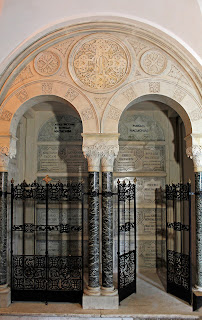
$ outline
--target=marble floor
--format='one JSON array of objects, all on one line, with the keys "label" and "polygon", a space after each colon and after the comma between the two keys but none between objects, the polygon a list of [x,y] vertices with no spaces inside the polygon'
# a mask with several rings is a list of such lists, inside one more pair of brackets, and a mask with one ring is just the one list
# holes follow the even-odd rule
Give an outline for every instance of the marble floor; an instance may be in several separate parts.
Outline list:
[{"label": "marble floor", "polygon": [[180,319],[188,320],[195,319],[202,319],[202,311],[192,312],[192,308],[190,305],[175,297],[166,293],[156,274],[140,274],[137,279],[137,293],[132,295],[123,301],[122,301],[118,310],[83,310],[80,304],[64,303],[50,303],[47,305],[37,302],[14,302],[7,308],[0,309],[0,320],[58,320],[60,319],[65,320],[69,319],[74,320],[89,319],[94,320],[98,318],[103,318],[112,320],[139,320],[143,319],[148,320],[164,320],[171,319],[175,320]]}]

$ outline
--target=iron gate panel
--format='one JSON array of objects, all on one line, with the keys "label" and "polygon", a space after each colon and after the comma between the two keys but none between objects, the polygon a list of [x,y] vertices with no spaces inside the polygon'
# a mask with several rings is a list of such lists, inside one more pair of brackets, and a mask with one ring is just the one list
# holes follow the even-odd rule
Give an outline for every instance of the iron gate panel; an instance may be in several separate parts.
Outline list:
[{"label": "iron gate panel", "polygon": [[121,183],[118,179],[118,284],[119,300],[120,302],[131,294],[136,292],[136,185],[130,183],[126,184],[125,181]]},{"label": "iron gate panel", "polygon": [[[82,183],[75,184],[71,183],[64,184],[60,183],[43,185],[35,182],[29,185],[24,182],[15,186],[12,182],[11,189],[11,261],[12,266],[11,271],[11,284],[12,300],[41,301],[65,301],[80,302],[83,291],[83,187]],[[71,219],[72,207],[76,208],[76,221]],[[71,248],[72,241],[77,242],[77,247]]]},{"label": "iron gate panel", "polygon": [[167,245],[167,292],[172,294],[190,303],[191,305],[191,290],[192,286],[191,269],[191,186],[189,183],[185,184],[180,183],[178,184],[166,185],[166,223]]}]

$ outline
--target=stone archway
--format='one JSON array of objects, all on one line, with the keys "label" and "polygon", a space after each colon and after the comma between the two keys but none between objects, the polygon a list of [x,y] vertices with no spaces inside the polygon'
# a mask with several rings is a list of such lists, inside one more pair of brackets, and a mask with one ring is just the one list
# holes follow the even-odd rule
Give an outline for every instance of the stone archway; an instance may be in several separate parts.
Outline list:
[{"label": "stone archway", "polygon": [[[198,64],[192,56],[180,45],[161,32],[156,33],[147,26],[140,24],[128,23],[124,19],[123,23],[112,21],[97,21],[78,24],[57,30],[33,43],[19,54],[2,76],[1,81],[0,134],[0,164],[3,180],[3,188],[6,188],[7,171],[9,158],[15,156],[16,133],[17,124],[23,112],[28,109],[37,97],[41,99],[45,96],[58,96],[70,102],[78,112],[83,122],[83,151],[88,161],[89,178],[91,182],[91,193],[99,190],[99,172],[101,163],[103,174],[103,180],[112,176],[113,162],[118,153],[118,122],[123,110],[135,100],[148,95],[152,98],[157,95],[161,99],[169,104],[179,113],[185,124],[186,130],[187,154],[194,159],[197,190],[201,188],[200,182],[202,169],[202,140],[200,94],[200,78],[198,68]],[[89,273],[90,284],[88,293],[93,295],[100,294],[99,275],[99,242],[93,243],[97,250],[96,254],[91,250],[92,267]],[[4,228],[2,235],[4,246],[2,250],[4,254],[3,265],[6,269],[6,229]],[[202,287],[202,275],[198,272],[198,285]],[[98,225],[94,224],[97,234],[92,234],[92,241],[98,234]],[[110,282],[109,288],[110,293],[115,294]],[[5,273],[1,284],[6,285]],[[99,214],[98,208],[94,206],[97,218]],[[198,211],[202,204],[197,200]],[[200,240],[196,245],[201,248]],[[112,270],[110,270],[110,281],[112,277]],[[104,212],[108,216],[109,212]],[[109,187],[111,192],[111,183]]]}]

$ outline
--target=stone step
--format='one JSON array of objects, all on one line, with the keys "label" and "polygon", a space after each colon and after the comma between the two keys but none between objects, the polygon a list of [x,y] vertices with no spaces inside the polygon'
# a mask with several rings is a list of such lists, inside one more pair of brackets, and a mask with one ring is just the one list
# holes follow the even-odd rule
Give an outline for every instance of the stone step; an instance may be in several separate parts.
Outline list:
[{"label": "stone step", "polygon": [[124,316],[122,315],[118,316],[116,315],[115,317],[111,316],[110,317],[102,315],[96,317],[89,314],[73,316],[63,315],[48,315],[44,314],[38,315],[19,314],[19,315],[0,314],[0,320],[88,320],[86,319],[95,320],[198,320],[202,319],[202,317],[198,316],[186,315],[142,315]]}]

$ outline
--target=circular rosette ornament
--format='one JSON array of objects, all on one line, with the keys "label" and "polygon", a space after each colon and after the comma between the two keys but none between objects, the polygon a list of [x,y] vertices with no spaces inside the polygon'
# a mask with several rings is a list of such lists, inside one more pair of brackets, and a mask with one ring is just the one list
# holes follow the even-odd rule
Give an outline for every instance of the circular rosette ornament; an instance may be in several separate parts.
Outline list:
[{"label": "circular rosette ornament", "polygon": [[124,44],[120,40],[105,34],[101,34],[99,35],[93,35],[86,37],[77,43],[70,54],[69,63],[69,70],[72,77],[79,86],[86,90],[92,91],[107,92],[119,86],[126,78],[129,72],[130,66],[130,56],[128,51]]},{"label": "circular rosette ornament", "polygon": [[53,75],[59,70],[60,66],[60,59],[57,54],[54,53],[50,51],[43,51],[37,55],[34,61],[34,65],[35,69],[40,75],[45,76],[49,76]]},{"label": "circular rosette ornament", "polygon": [[158,75],[162,73],[166,68],[167,64],[167,60],[166,58],[160,51],[156,50],[150,50],[148,51],[147,51],[142,55],[140,63],[142,68],[147,74],[152,75]]}]

